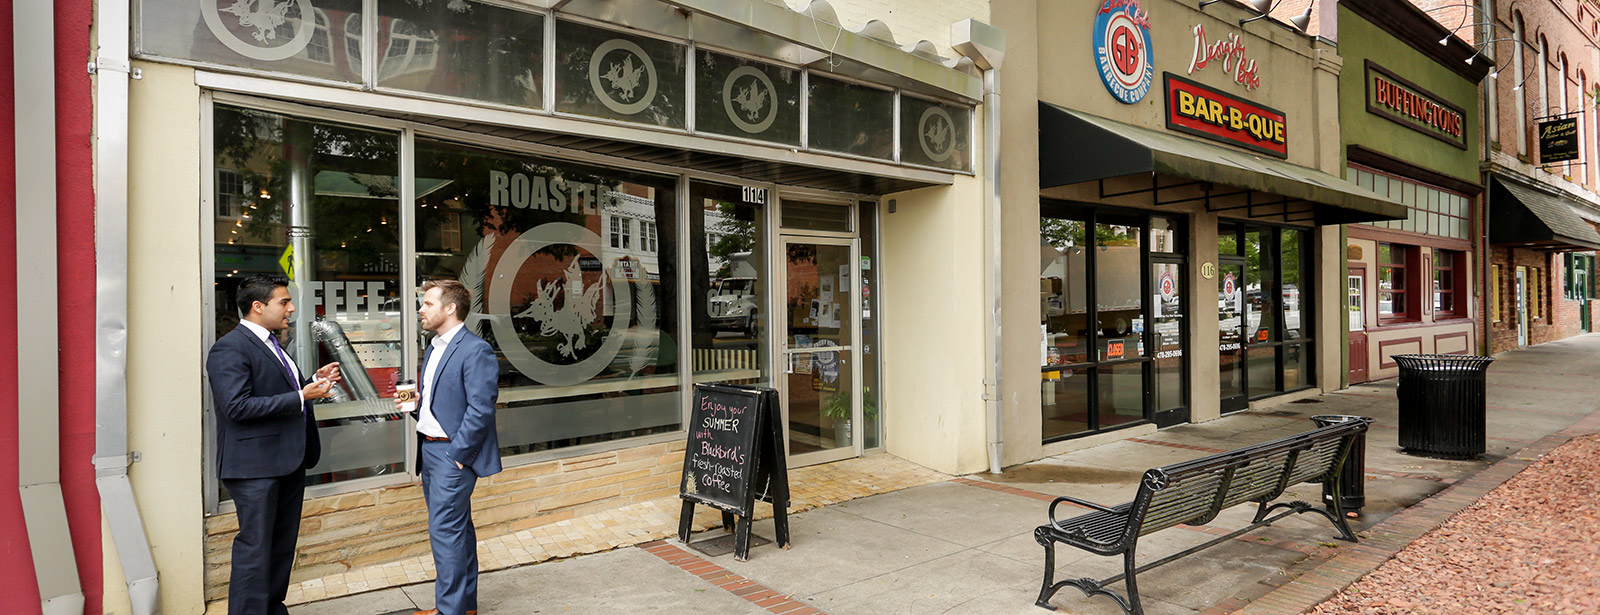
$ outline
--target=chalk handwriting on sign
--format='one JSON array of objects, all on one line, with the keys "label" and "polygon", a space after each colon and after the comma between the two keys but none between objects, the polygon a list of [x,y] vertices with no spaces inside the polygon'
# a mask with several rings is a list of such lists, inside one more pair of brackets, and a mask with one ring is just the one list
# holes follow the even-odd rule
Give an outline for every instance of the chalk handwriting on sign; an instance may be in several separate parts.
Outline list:
[{"label": "chalk handwriting on sign", "polygon": [[1245,58],[1246,47],[1237,32],[1231,33],[1226,40],[1208,41],[1203,24],[1197,24],[1194,28],[1194,51],[1189,71],[1190,75],[1205,68],[1213,61],[1221,61],[1221,69],[1224,73],[1233,75],[1234,81],[1252,91],[1260,87],[1260,81],[1256,60]]},{"label": "chalk handwriting on sign", "polygon": [[748,503],[753,484],[758,433],[756,416],[761,400],[760,394],[721,387],[699,386],[696,390],[685,460],[682,493],[693,496],[700,501],[727,510],[742,510]]}]

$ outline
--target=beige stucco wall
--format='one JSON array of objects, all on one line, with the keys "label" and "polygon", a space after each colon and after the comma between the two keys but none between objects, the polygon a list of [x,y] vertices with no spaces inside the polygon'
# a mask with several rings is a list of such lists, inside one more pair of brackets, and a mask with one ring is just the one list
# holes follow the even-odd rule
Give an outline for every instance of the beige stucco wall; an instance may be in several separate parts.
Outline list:
[{"label": "beige stucco wall", "polygon": [[[129,117],[128,409],[130,449],[143,455],[130,469],[130,478],[159,575],[161,612],[171,615],[203,613],[203,500],[199,470],[203,461],[202,397],[203,301],[200,264],[209,254],[201,244],[202,219],[200,175],[196,164],[173,161],[201,161],[201,104],[192,69],[137,61],[144,78],[131,81]],[[111,580],[113,569],[107,568],[107,585],[121,585],[122,579]]]},{"label": "beige stucco wall", "polygon": [[985,287],[983,180],[963,175],[950,187],[933,187],[885,196],[883,202],[895,202],[896,214],[884,207],[880,225],[882,234],[883,360],[885,448],[887,452],[949,474],[977,472],[987,467],[985,411],[983,403],[984,355],[988,329],[983,325],[988,309]]},{"label": "beige stucco wall", "polygon": [[[1166,131],[1163,72],[1170,72],[1286,114],[1289,162],[1342,176],[1337,89],[1342,63],[1334,46],[1314,41],[1284,26],[1262,22],[1239,27],[1238,20],[1253,15],[1241,7],[1222,2],[1198,11],[1194,2],[1142,0],[1142,8],[1150,13],[1155,72],[1151,91],[1141,102],[1128,106],[1112,97],[1101,83],[1090,43],[1098,1],[994,0],[991,22],[1006,31],[1008,52],[1002,73],[1003,115],[1004,267],[1005,367],[1002,395],[1006,405],[1004,464],[1022,463],[1084,444],[1080,440],[1041,446],[1039,375],[1035,359],[1039,355],[1038,248],[1039,156],[1037,103],[1041,100],[1126,123]],[[1188,289],[1190,352],[1190,421],[1203,422],[1220,416],[1218,371],[1214,351],[1219,329],[1214,312],[1204,307],[1215,304],[1222,280],[1202,278],[1201,265],[1217,262],[1216,226],[1220,216],[1197,204],[1160,206],[1153,210],[1189,217]],[[1312,231],[1315,254],[1312,261],[1318,278],[1316,371],[1320,390],[1337,388],[1342,370],[1338,317],[1341,310],[1343,246],[1335,226]],[[1217,62],[1190,75],[1195,25],[1204,25],[1208,41],[1218,41],[1238,32],[1246,46],[1245,57],[1256,61],[1262,85],[1254,91],[1235,83]],[[1046,196],[1152,210],[1149,195],[1102,200],[1092,184],[1046,190]],[[1118,439],[1148,432],[1144,428],[1107,435]]]},{"label": "beige stucco wall", "polygon": [[[951,49],[951,25],[968,18],[984,21],[989,18],[989,0],[940,0],[936,2],[925,0],[836,0],[831,3],[844,27],[856,31],[869,20],[879,20],[889,27],[899,45],[908,47],[923,39],[935,44],[940,55],[953,58],[958,56]],[[798,11],[806,11],[808,0],[787,0],[787,5]]]}]

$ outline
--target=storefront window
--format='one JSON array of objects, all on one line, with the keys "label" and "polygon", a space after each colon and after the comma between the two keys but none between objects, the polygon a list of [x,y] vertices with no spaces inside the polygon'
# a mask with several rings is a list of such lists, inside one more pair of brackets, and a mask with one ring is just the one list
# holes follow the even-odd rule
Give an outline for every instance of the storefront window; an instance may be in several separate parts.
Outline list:
[{"label": "storefront window", "polygon": [[1407,254],[1409,250],[1403,246],[1387,243],[1378,243],[1379,274],[1378,279],[1378,314],[1385,319],[1403,319],[1408,316],[1407,285]]},{"label": "storefront window", "polygon": [[881,319],[881,312],[877,307],[881,299],[877,294],[879,270],[873,266],[878,255],[877,216],[877,203],[868,201],[858,203],[858,224],[860,243],[861,271],[862,375],[862,400],[864,420],[863,431],[864,435],[863,448],[870,449],[881,447],[881,420],[879,412],[884,406],[880,397],[882,389],[879,384],[878,335]]},{"label": "storefront window", "polygon": [[658,39],[636,36],[562,20],[558,20],[556,27],[556,111],[674,128],[685,127],[686,79],[686,48],[682,45]]},{"label": "storefront window", "polygon": [[1436,318],[1454,315],[1456,304],[1455,279],[1456,261],[1460,252],[1448,250],[1433,250],[1434,270],[1432,274],[1433,296],[1433,308]]},{"label": "storefront window", "polygon": [[894,120],[895,92],[850,83],[828,78],[812,73],[809,77],[808,109],[809,119],[809,146],[817,149],[882,159],[892,159],[894,155]]},{"label": "storefront window", "polygon": [[[418,139],[416,148],[417,284],[429,279],[456,278],[473,291],[473,313],[466,326],[492,343],[501,362],[497,424],[503,455],[513,455],[673,431],[681,424],[677,355],[676,179]],[[653,221],[662,227],[660,252],[649,253],[630,247],[613,247],[601,235],[615,218]],[[430,241],[429,230],[449,215],[461,218],[462,247],[455,251]]]},{"label": "storefront window", "polygon": [[544,16],[468,0],[412,0],[405,2],[378,2],[379,29],[384,33],[378,55],[378,86],[534,108],[543,108]]},{"label": "storefront window", "polygon": [[966,107],[944,104],[909,96],[902,96],[900,118],[901,151],[902,161],[906,163],[962,171],[970,170],[972,153],[970,149],[970,110]]},{"label": "storefront window", "polygon": [[[1224,412],[1243,410],[1251,399],[1273,395],[1313,385],[1315,381],[1312,365],[1314,327],[1311,321],[1314,283],[1306,249],[1311,237],[1306,230],[1243,223],[1219,223],[1219,272],[1223,279],[1219,303],[1219,327],[1222,337],[1219,352]],[[1230,283],[1241,277],[1244,281],[1242,288]]]},{"label": "storefront window", "polygon": [[[241,316],[233,305],[238,280],[255,273],[286,276],[298,311],[281,341],[301,371],[340,361],[345,384],[317,408],[323,453],[320,463],[307,473],[307,484],[323,484],[404,472],[408,435],[403,417],[395,412],[391,398],[401,366],[402,324],[410,315],[408,302],[402,301],[399,274],[399,134],[219,105],[213,110],[214,167],[217,171],[214,229],[214,334],[219,337],[237,327]],[[220,500],[231,499],[219,486]]]},{"label": "storefront window", "polygon": [[1346,172],[1350,182],[1374,191],[1407,206],[1407,219],[1361,223],[1368,225],[1461,240],[1470,238],[1472,201],[1467,196],[1404,178],[1390,175],[1357,165],[1350,165]]},{"label": "storefront window", "polygon": [[727,136],[755,139],[790,145],[800,144],[801,94],[801,71],[709,51],[701,50],[697,54],[696,74],[696,130]]},{"label": "storefront window", "polygon": [[[362,0],[319,0],[307,15],[301,9],[313,6],[310,2],[267,3],[269,7],[249,2],[184,2],[147,0],[138,4],[138,53],[175,59],[286,73],[336,81],[360,82],[363,77],[360,50]],[[348,39],[354,43],[334,44]]]},{"label": "storefront window", "polygon": [[[1181,281],[1181,255],[1151,256],[1144,241],[1153,228],[1173,229],[1173,221],[1163,218],[1156,222],[1145,215],[1048,202],[1041,205],[1041,272],[1040,276],[1042,424],[1046,441],[1149,420],[1152,410],[1176,410],[1184,404]],[[1152,360],[1151,346],[1155,347],[1157,360]]]},{"label": "storefront window", "polygon": [[768,242],[765,223],[769,205],[761,199],[747,200],[752,195],[739,187],[695,181],[691,185],[690,254],[701,255],[690,262],[691,287],[693,367],[696,382],[774,386],[767,364],[767,333],[771,322],[767,302]]}]

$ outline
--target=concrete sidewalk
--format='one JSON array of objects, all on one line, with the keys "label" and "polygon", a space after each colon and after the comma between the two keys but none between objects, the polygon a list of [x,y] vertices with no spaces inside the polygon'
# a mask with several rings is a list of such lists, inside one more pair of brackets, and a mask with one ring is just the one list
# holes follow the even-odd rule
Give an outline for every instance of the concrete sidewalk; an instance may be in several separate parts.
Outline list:
[{"label": "concrete sidewalk", "polygon": [[[736,562],[731,555],[708,557],[670,540],[483,574],[480,614],[613,613],[621,609],[671,613],[1043,613],[1033,605],[1041,575],[1042,549],[1032,540],[1032,529],[1044,521],[1047,500],[1067,494],[1110,505],[1128,501],[1145,469],[1304,431],[1316,414],[1357,414],[1378,419],[1367,440],[1367,506],[1352,525],[1363,537],[1360,546],[1336,541],[1330,524],[1316,515],[1294,517],[1139,576],[1144,606],[1150,614],[1297,613],[1335,593],[1569,437],[1600,429],[1600,335],[1589,335],[1502,354],[1489,370],[1488,454],[1476,461],[1453,461],[1415,457],[1398,452],[1393,380],[1081,450],[1009,469],[1003,474],[960,477],[818,508],[790,517],[794,548],[755,547],[748,562]],[[292,607],[292,615],[379,615],[432,607],[433,584],[422,583]],[[1239,505],[1205,526],[1173,528],[1141,538],[1140,561],[1152,561],[1247,525],[1254,508]],[[1103,577],[1120,572],[1120,558],[1104,558],[1060,548],[1058,578]],[[1069,586],[1051,601],[1064,612],[1114,614],[1122,611],[1105,597],[1086,600]],[[1292,487],[1287,497],[1315,502],[1320,490],[1310,484]],[[772,537],[771,520],[756,523],[756,534]]]}]

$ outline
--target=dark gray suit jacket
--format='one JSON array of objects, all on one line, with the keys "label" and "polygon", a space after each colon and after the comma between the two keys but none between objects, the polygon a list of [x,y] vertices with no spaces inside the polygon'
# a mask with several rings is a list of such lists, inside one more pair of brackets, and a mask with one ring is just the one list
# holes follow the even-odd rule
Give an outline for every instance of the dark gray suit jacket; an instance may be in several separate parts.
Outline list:
[{"label": "dark gray suit jacket", "polygon": [[312,403],[301,403],[299,391],[310,380],[304,366],[299,366],[301,381],[295,382],[269,346],[242,324],[218,340],[210,350],[206,367],[214,399],[217,427],[217,460],[220,479],[266,478],[288,475],[301,468],[310,469],[320,460],[320,443]]}]

